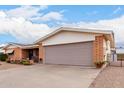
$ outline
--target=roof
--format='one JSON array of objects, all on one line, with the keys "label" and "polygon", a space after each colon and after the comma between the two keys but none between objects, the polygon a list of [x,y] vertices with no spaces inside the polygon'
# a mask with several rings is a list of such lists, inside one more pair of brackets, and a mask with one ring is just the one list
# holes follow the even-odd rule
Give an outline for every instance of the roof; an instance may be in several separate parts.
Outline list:
[{"label": "roof", "polygon": [[13,53],[14,50],[12,49],[10,49],[6,51],[6,54]]},{"label": "roof", "polygon": [[103,30],[97,29],[85,29],[87,28],[83,29],[85,28],[73,27],[61,27],[59,28],[47,35],[34,42],[34,44],[36,44],[43,41],[44,40],[59,32],[61,31],[65,31],[78,32],[91,33],[102,34],[111,35],[109,36],[108,37],[112,36],[111,37],[112,42],[113,40],[113,45],[111,46],[115,47],[114,44],[115,46],[114,39],[114,34],[112,30],[108,30],[104,29],[106,30],[101,29]]},{"label": "roof", "polygon": [[23,49],[28,49],[32,48],[36,48],[40,45],[29,44],[31,45],[27,45],[20,47]]},{"label": "roof", "polygon": [[2,49],[0,49],[0,53],[3,53],[6,52]]},{"label": "roof", "polygon": [[22,49],[33,48],[38,47],[38,45],[32,44],[24,44],[16,43],[10,42],[12,43],[7,43],[9,44],[4,47],[5,48],[6,48],[10,46],[11,45],[13,45],[17,47],[24,48]]}]

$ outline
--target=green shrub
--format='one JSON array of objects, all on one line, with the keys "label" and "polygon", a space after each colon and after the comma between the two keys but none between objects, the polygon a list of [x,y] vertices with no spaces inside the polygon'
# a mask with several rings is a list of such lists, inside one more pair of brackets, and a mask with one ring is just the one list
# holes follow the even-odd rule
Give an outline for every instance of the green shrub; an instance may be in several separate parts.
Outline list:
[{"label": "green shrub", "polygon": [[20,60],[16,60],[12,63],[16,64],[20,64],[21,61]]},{"label": "green shrub", "polygon": [[27,60],[23,60],[21,63],[24,65],[31,65],[29,61]]},{"label": "green shrub", "polygon": [[6,54],[0,54],[0,61],[6,61],[8,57]]},{"label": "green shrub", "polygon": [[5,60],[7,61],[5,62],[10,63],[11,62],[9,58]]}]

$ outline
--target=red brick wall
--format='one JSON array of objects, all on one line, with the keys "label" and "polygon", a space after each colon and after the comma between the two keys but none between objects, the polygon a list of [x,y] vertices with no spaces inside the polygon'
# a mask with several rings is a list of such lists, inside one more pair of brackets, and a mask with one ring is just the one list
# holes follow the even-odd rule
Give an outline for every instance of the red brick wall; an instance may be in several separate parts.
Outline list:
[{"label": "red brick wall", "polygon": [[22,49],[22,58],[28,58],[28,51],[24,49]]},{"label": "red brick wall", "polygon": [[39,46],[39,60],[40,58],[43,59],[44,53],[43,54],[43,50],[44,52],[43,47],[41,43]]},{"label": "red brick wall", "polygon": [[14,48],[14,60],[18,60],[22,59],[22,49],[20,48]]},{"label": "red brick wall", "polygon": [[104,60],[104,56],[103,45],[104,36],[97,36],[96,35],[95,40],[93,43],[93,61],[95,62],[99,61],[103,61]]},{"label": "red brick wall", "polygon": [[[14,52],[14,54],[12,55],[8,55],[9,58],[13,60],[20,60],[22,57],[22,49],[18,47],[17,48],[13,48]],[[7,50],[8,49],[5,49],[5,54]]]}]

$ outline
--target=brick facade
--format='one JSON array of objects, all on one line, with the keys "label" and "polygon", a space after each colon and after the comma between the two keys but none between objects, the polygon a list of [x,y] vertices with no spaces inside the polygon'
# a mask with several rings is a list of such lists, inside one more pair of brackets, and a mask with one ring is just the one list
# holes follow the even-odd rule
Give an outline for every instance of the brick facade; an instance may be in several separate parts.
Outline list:
[{"label": "brick facade", "polygon": [[28,54],[26,50],[24,48],[22,51],[22,58],[28,58]]},{"label": "brick facade", "polygon": [[43,59],[44,53],[43,54],[43,50],[44,52],[43,47],[41,43],[39,46],[39,59]]},{"label": "brick facade", "polygon": [[95,39],[95,41],[93,41],[93,62],[102,61],[104,61],[104,51],[103,44],[104,36],[96,36]]},{"label": "brick facade", "polygon": [[[11,48],[14,50],[14,54],[12,55],[8,55],[11,60],[21,60],[22,58],[27,59],[25,58],[29,58],[29,53],[28,49],[22,49],[18,47],[16,48]],[[37,53],[35,49],[33,51],[35,50],[36,56],[39,56],[38,50]]]},{"label": "brick facade", "polygon": [[[8,55],[8,57],[12,60],[20,60],[22,57],[22,49],[18,47],[16,48],[11,48],[14,50],[14,54],[12,55]],[[7,50],[8,49],[5,49],[5,54]]]},{"label": "brick facade", "polygon": [[19,60],[22,59],[22,49],[20,48],[15,48],[14,51],[14,58],[15,60]]}]

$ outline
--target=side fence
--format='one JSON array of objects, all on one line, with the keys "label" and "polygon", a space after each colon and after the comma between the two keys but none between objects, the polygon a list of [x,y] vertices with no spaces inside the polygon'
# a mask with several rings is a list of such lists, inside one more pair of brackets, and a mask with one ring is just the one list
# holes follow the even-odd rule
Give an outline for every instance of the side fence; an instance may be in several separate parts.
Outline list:
[{"label": "side fence", "polygon": [[124,59],[118,59],[120,60],[115,62],[111,62],[110,61],[109,66],[121,67],[124,67]]}]

